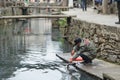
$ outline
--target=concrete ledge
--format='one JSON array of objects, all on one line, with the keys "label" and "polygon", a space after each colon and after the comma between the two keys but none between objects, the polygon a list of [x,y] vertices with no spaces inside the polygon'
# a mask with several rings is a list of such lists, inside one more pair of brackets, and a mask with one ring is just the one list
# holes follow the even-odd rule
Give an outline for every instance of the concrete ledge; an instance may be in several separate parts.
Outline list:
[{"label": "concrete ledge", "polygon": [[[76,68],[81,71],[86,73],[96,78],[99,78],[95,80],[102,80],[104,77],[104,80],[120,80],[120,71],[119,73],[120,69],[120,66],[118,65],[113,64],[102,60],[96,59],[92,61],[94,62],[91,64],[83,65],[85,64],[80,63],[76,64]],[[66,60],[68,60],[70,57],[70,53],[65,53],[63,54],[58,54],[59,56]],[[106,78],[108,79],[105,79]]]},{"label": "concrete ledge", "polygon": [[120,80],[120,73],[116,72],[111,72],[113,73],[103,73],[103,80]]},{"label": "concrete ledge", "polygon": [[17,16],[0,16],[0,19],[14,19],[27,18],[63,18],[72,17],[76,17],[76,15],[19,15]]},{"label": "concrete ledge", "polygon": [[[82,74],[84,73],[96,80],[104,80],[98,76],[95,75],[90,72],[88,72],[85,70],[79,67],[80,66],[84,64],[79,64],[79,66],[78,66],[76,61],[76,65],[72,65],[79,71],[80,71],[81,75]],[[56,56],[64,62],[67,63],[69,63],[69,61],[68,61],[71,56],[69,54],[71,53],[65,53],[63,54],[56,54]]]}]

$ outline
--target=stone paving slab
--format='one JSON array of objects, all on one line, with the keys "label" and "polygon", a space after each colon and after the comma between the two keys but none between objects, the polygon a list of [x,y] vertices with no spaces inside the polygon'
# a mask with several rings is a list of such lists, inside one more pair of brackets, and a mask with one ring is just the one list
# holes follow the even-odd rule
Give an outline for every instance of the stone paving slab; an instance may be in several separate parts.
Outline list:
[{"label": "stone paving slab", "polygon": [[[75,65],[79,68],[79,69],[93,75],[98,77],[102,79],[103,79],[103,73],[105,77],[106,75],[108,78],[108,75],[111,79],[112,80],[120,80],[120,66],[115,64],[110,63],[102,60],[96,59],[92,61],[94,62],[91,64],[87,64],[85,65],[81,63]],[[63,54],[58,54],[58,55],[67,60],[69,60],[70,56],[71,58],[70,53],[65,53]]]},{"label": "stone paving slab", "polygon": [[97,12],[95,12],[92,8],[88,8],[87,11],[83,11],[79,8],[72,8],[74,9],[69,9],[69,11],[66,11],[62,12],[63,14],[72,15],[77,15],[77,17],[73,19],[76,19],[86,21],[92,23],[104,25],[116,27],[120,27],[120,24],[116,24],[114,23],[118,21],[118,16],[113,14],[109,14],[111,15],[107,14],[107,15],[101,14],[97,14]]},{"label": "stone paving slab", "polygon": [[114,72],[110,73],[103,73],[103,77],[104,79],[115,80],[120,80],[120,76],[119,78],[120,74],[120,73]]}]

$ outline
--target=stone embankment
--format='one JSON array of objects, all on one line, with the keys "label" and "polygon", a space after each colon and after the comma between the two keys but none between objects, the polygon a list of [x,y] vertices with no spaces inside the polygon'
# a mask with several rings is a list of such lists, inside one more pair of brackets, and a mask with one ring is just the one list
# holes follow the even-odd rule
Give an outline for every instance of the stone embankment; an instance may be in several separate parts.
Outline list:
[{"label": "stone embankment", "polygon": [[96,44],[98,57],[107,61],[110,61],[111,62],[120,64],[120,34],[119,35],[120,31],[120,25],[116,25],[115,22],[116,20],[117,22],[117,16],[115,15],[104,15],[95,13],[92,9],[88,9],[88,11],[86,12],[84,12],[79,9],[73,9],[66,12],[62,12],[65,14],[77,15],[77,17],[76,18],[72,18],[71,23],[70,27],[69,25],[68,27],[66,32],[66,29],[67,28],[63,28],[64,30],[62,31],[67,33],[62,33],[66,35],[63,36],[67,36],[68,41],[72,43],[73,43],[74,39],[77,37],[87,38],[91,40]]},{"label": "stone embankment", "polygon": [[119,50],[120,46],[120,28],[117,27],[104,25],[92,23],[80,20],[72,19],[71,23],[72,21],[70,28],[69,26],[69,30],[66,36],[68,36],[68,40],[73,43],[73,40],[77,37],[87,38],[91,40],[95,43],[97,47],[97,51],[98,57],[99,57],[108,61],[109,61],[113,62],[118,63],[120,64],[120,48]]},{"label": "stone embankment", "polygon": [[[79,69],[77,70],[81,70],[83,71],[94,75],[97,76],[103,80],[120,80],[120,75],[119,70],[120,72],[120,66],[115,64],[111,64],[114,63],[120,64],[120,49],[119,51],[120,45],[120,25],[115,24],[116,21],[118,21],[118,17],[115,15],[108,15],[98,14],[94,12],[91,8],[87,8],[89,9],[85,12],[79,9],[71,9],[68,11],[62,13],[65,14],[77,15],[77,17],[71,19],[71,21],[70,26],[60,27],[60,29],[63,35],[69,42],[73,43],[75,38],[78,37],[87,38],[94,42],[96,44],[98,57],[99,58],[102,60],[96,59],[94,60],[92,65],[90,66],[85,66],[77,65]],[[63,56],[64,58],[69,57],[67,56]],[[110,62],[105,62],[108,61]],[[111,61],[112,63],[110,63]]]}]

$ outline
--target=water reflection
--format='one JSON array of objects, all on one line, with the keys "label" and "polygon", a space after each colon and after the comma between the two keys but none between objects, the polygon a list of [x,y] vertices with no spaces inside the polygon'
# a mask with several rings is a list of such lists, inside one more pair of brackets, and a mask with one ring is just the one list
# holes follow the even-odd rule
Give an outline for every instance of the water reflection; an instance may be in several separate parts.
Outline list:
[{"label": "water reflection", "polygon": [[0,78],[9,77],[11,73],[13,73],[16,69],[16,67],[14,66],[19,65],[21,59],[18,54],[20,54],[22,51],[19,50],[25,47],[21,44],[23,44],[23,36],[14,36],[13,31],[14,30],[12,26],[14,25],[9,26],[5,25],[1,25],[3,26],[0,26]]},{"label": "water reflection", "polygon": [[[49,19],[31,19],[27,20],[23,20],[16,22],[11,25],[1,25],[0,28],[0,80],[80,80],[84,80],[79,78],[82,76],[78,73],[73,74],[71,75],[66,69],[66,64],[65,64],[59,60],[56,56],[56,52],[57,53],[69,52],[71,47],[69,46],[71,45],[66,45],[67,43],[63,40],[61,39],[59,31],[55,29],[53,30],[51,26],[51,20]],[[52,35],[53,36],[55,37],[53,39]],[[55,38],[56,35],[57,38]]]},{"label": "water reflection", "polygon": [[[40,78],[35,78],[36,75],[37,76],[38,74],[43,76],[43,73],[47,75],[58,73],[61,74],[58,70],[55,70],[57,66],[58,68],[61,66],[60,63],[56,63],[55,61],[60,61],[56,58],[55,53],[59,53],[62,52],[62,49],[58,46],[62,44],[58,41],[52,41],[51,38],[51,21],[48,19],[33,19],[31,20],[22,20],[15,23],[10,26],[11,25],[4,25],[0,26],[0,52],[1,50],[0,57],[0,78],[2,79],[15,80],[22,79],[18,76],[24,77],[22,80],[26,80],[24,79],[27,78],[28,75],[27,74],[31,74],[35,73],[34,75],[30,77],[31,78],[29,80],[38,79]],[[47,78],[45,77],[44,77],[38,76],[42,79]],[[26,77],[25,78],[24,75],[25,73],[26,75]],[[59,74],[58,76],[61,78],[61,77]],[[33,79],[31,77],[34,77]],[[41,71],[42,69],[42,73]],[[40,73],[37,73],[38,72]]]}]

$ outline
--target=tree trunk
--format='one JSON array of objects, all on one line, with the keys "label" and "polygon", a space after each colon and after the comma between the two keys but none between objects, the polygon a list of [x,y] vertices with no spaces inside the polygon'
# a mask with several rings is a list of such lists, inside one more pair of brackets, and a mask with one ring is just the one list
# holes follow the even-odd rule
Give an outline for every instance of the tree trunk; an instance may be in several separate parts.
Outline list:
[{"label": "tree trunk", "polygon": [[103,0],[102,4],[103,10],[103,14],[107,14],[108,12],[108,0]]}]

